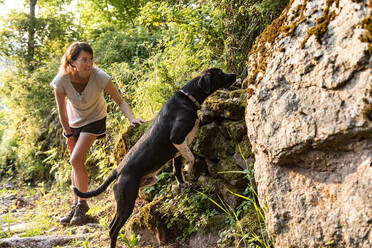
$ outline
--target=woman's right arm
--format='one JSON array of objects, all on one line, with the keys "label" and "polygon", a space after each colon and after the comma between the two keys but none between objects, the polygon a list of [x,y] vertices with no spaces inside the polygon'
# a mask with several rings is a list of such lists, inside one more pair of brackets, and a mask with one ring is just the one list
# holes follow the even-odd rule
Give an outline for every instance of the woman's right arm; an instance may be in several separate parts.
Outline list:
[{"label": "woman's right arm", "polygon": [[68,123],[68,119],[66,107],[66,95],[63,93],[59,92],[56,90],[54,90],[59,115],[59,119],[65,134],[70,134],[72,133]]},{"label": "woman's right arm", "polygon": [[[63,93],[59,92],[56,90],[54,90],[56,99],[59,116],[59,119],[65,134],[70,135],[68,134],[72,134],[72,132],[69,126],[68,119],[68,117],[66,107],[66,95]],[[76,142],[76,138],[74,136],[70,136],[72,137],[67,138],[67,148],[70,154],[71,154],[75,146]]]}]

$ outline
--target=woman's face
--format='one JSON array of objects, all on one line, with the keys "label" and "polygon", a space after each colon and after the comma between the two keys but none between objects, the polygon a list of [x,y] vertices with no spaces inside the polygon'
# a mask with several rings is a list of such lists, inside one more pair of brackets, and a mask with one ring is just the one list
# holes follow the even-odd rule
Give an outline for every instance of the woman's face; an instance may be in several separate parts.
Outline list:
[{"label": "woman's face", "polygon": [[82,78],[89,78],[93,65],[93,55],[85,51],[81,51],[79,54],[77,59],[72,62],[72,65],[75,67],[79,77]]}]

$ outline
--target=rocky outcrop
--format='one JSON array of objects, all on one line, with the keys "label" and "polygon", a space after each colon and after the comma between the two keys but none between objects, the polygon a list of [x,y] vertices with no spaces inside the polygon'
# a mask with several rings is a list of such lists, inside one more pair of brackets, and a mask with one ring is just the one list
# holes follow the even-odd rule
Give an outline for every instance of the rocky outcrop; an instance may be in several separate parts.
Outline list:
[{"label": "rocky outcrop", "polygon": [[293,0],[282,15],[269,26],[260,37],[251,54],[248,69],[250,76],[246,81],[250,84],[245,117],[248,136],[255,154],[255,176],[261,205],[265,206],[266,225],[276,247],[317,247],[331,245],[338,247],[372,247],[372,241],[372,79],[371,34],[371,1],[330,0]]}]

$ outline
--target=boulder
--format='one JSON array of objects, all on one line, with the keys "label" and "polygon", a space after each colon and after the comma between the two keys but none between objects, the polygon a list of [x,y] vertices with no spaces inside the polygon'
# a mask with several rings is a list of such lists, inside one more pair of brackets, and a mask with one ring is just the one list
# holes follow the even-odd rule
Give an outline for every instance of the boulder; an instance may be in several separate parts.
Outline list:
[{"label": "boulder", "polygon": [[214,122],[200,127],[191,147],[193,152],[201,157],[205,157],[211,159],[221,159],[233,154],[234,150],[233,144],[229,139],[225,137],[222,127],[218,125]]},{"label": "boulder", "polygon": [[114,155],[116,163],[119,164],[123,158],[124,158],[127,153],[136,143],[142,136],[145,132],[151,125],[153,121],[153,120],[145,122],[141,125],[131,126],[129,126],[127,130],[119,136],[115,143]]},{"label": "boulder", "polygon": [[199,116],[202,125],[209,123],[217,119],[241,120],[244,119],[244,113],[246,98],[247,95],[245,90],[236,90],[232,91],[218,90],[207,98],[203,104]]},{"label": "boulder", "polygon": [[294,0],[276,21],[263,32],[252,51],[248,65],[249,78],[245,80],[249,85],[247,105],[245,116],[248,136],[255,154],[255,175],[260,203],[264,207],[268,233],[273,237],[275,247],[322,247],[328,245],[339,247],[372,247],[372,120],[371,116],[372,96],[372,69],[371,45],[365,37],[371,37],[371,3],[360,1]]},{"label": "boulder", "polygon": [[159,213],[155,210],[159,207],[160,203],[163,199],[162,198],[158,198],[151,202],[146,204],[140,208],[138,212],[133,215],[125,226],[126,232],[128,236],[134,233],[141,236],[139,243],[140,247],[149,245],[152,246],[157,246],[161,245],[165,243],[167,239],[167,230],[159,215]]}]

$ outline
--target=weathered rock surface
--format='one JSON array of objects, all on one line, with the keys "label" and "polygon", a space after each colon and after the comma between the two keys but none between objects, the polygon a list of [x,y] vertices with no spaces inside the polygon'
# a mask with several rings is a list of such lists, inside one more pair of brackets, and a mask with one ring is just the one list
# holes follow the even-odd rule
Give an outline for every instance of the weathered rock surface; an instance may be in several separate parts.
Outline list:
[{"label": "weathered rock surface", "polygon": [[[255,176],[261,205],[268,207],[265,214],[268,232],[273,236],[275,247],[318,247],[332,244],[336,247],[372,247],[372,120],[371,116],[372,92],[372,58],[368,50],[369,43],[360,41],[367,32],[365,22],[371,15],[371,2],[342,0],[338,1],[314,0],[294,0],[275,23],[277,33],[268,38],[270,34],[264,32],[256,47],[258,52],[248,62],[248,72],[255,72],[249,82],[257,85],[249,87],[252,94],[248,100],[245,116],[248,136],[255,154]],[[273,26],[266,31],[274,30]]]},{"label": "weathered rock surface", "polygon": [[72,236],[57,236],[59,235],[48,236],[43,236],[28,237],[22,238],[8,238],[0,240],[0,247],[17,248],[37,248],[41,247],[46,248],[50,248],[62,245],[65,245],[74,240],[78,240],[87,239],[86,235]]}]

